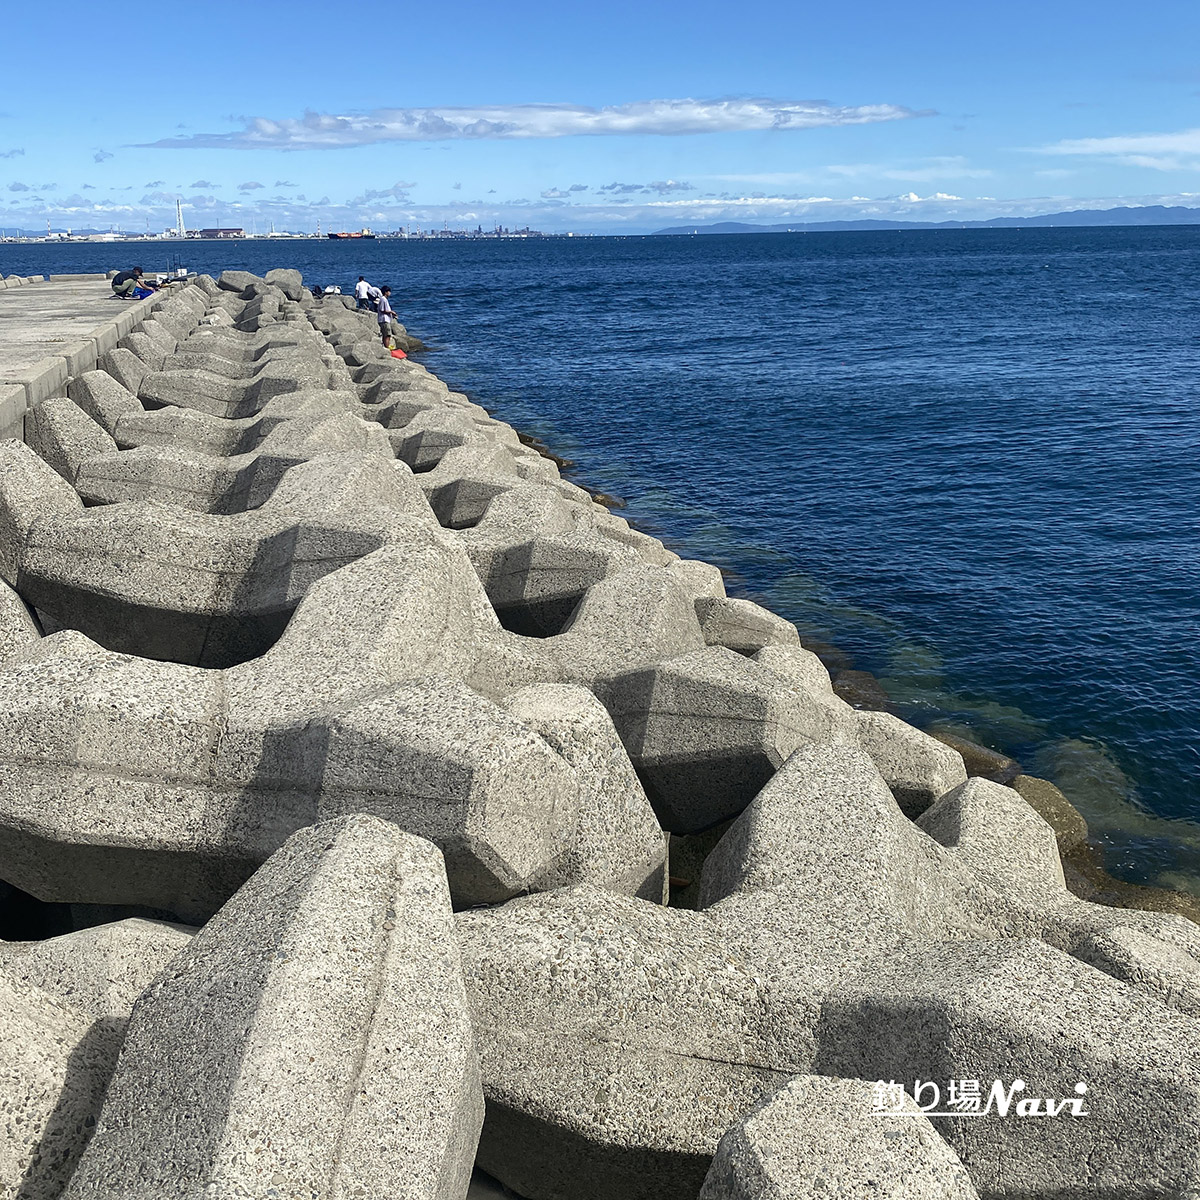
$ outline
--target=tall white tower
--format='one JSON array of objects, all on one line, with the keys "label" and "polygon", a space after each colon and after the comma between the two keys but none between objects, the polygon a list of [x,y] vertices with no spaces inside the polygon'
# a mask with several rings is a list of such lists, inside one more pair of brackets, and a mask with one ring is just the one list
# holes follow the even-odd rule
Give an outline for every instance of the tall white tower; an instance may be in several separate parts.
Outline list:
[{"label": "tall white tower", "polygon": [[181,200],[177,197],[177,224],[176,231],[179,238],[184,238],[186,234],[182,212]]}]

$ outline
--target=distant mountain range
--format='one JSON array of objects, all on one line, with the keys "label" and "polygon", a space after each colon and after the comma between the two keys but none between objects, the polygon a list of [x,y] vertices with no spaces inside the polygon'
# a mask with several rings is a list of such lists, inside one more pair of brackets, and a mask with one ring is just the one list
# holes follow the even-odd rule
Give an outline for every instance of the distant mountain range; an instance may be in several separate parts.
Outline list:
[{"label": "distant mountain range", "polygon": [[723,222],[706,225],[673,226],[656,231],[654,235],[673,235],[836,231],[964,229],[1042,227],[1127,226],[1200,224],[1200,208],[1155,206],[1076,210],[1028,217],[999,217],[984,221],[951,221],[929,222],[890,220],[856,220],[759,225],[739,222]]}]

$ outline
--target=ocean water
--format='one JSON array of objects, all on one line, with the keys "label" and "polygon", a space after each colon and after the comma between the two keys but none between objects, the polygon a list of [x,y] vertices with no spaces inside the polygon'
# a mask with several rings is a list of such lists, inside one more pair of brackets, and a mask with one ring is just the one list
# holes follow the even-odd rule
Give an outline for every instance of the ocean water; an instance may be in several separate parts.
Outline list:
[{"label": "ocean water", "polygon": [[[188,243],[182,261],[194,271],[295,265],[312,281],[350,286],[359,273],[392,285],[400,318],[434,348],[424,360],[447,381],[573,460],[576,481],[626,499],[625,515],[678,550],[722,565],[732,593],[759,599],[880,678],[900,713],[917,724],[959,727],[1056,782],[1086,814],[1110,870],[1131,880],[1200,888],[1200,226],[580,239],[520,242]],[[0,245],[3,274],[165,266],[170,247]]]}]

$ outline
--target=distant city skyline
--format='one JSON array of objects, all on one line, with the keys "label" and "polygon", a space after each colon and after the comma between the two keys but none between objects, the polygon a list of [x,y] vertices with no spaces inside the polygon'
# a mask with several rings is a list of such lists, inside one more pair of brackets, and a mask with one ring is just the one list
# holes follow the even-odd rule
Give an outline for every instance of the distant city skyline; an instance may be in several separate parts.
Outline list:
[{"label": "distant city skyline", "polygon": [[616,0],[601,11],[543,3],[459,6],[449,14],[367,22],[303,1],[286,10],[219,4],[199,10],[163,9],[147,24],[96,18],[96,10],[70,0],[48,19],[29,7],[5,18],[9,61],[36,64],[30,83],[0,99],[0,227],[170,229],[180,199],[188,226],[296,229],[531,226],[551,232],[642,232],[689,223],[882,220],[975,220],[1124,205],[1200,205],[1200,5],[1164,0],[1144,22],[1110,2],[1013,3],[984,11],[937,0],[912,9],[870,0],[849,10],[799,3],[672,6]]}]

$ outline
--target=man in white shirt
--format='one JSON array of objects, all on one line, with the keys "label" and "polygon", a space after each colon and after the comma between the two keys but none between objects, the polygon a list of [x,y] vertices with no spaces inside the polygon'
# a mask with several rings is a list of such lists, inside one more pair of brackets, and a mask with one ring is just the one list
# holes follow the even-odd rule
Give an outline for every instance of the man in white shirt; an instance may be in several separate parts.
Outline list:
[{"label": "man in white shirt", "polygon": [[361,309],[369,307],[368,300],[368,293],[371,287],[366,281],[364,277],[360,276],[354,288],[354,293],[356,300],[356,308]]},{"label": "man in white shirt", "polygon": [[379,303],[382,297],[381,289],[377,286],[368,284],[366,293],[367,307],[377,312],[379,311]]}]

